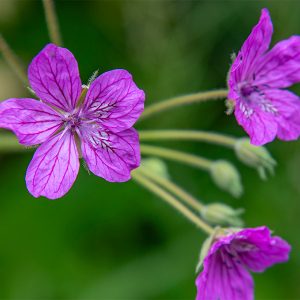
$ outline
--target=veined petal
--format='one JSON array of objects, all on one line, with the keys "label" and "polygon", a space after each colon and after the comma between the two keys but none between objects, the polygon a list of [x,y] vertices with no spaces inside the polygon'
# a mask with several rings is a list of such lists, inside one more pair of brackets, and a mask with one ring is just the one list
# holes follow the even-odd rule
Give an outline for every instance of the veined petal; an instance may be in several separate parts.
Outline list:
[{"label": "veined petal", "polygon": [[53,44],[49,44],[34,58],[29,67],[28,71],[28,75],[31,86],[35,93],[42,101],[52,105],[64,111],[69,112],[74,109],[81,93],[81,81],[80,79],[77,61],[73,55],[68,49],[59,47]]},{"label": "veined petal", "polygon": [[12,130],[17,136],[20,143],[27,146],[39,144],[47,140],[62,124],[61,116],[54,110],[42,102],[28,98],[20,99],[12,98],[0,103],[0,126],[4,128]]},{"label": "veined petal", "polygon": [[231,67],[229,77],[229,84],[230,90],[229,97],[235,99],[235,87],[237,83],[250,79],[253,79],[253,72],[259,59],[265,52],[269,47],[273,31],[273,27],[269,13],[267,9],[263,9],[261,13],[260,19],[258,23],[252,30],[249,36],[244,43],[236,58]]},{"label": "veined petal", "polygon": [[288,87],[300,81],[300,36],[293,36],[288,39],[280,42],[275,45],[269,52],[262,56],[257,64],[257,67],[255,71],[256,74],[254,84],[258,86],[263,85],[270,87],[281,88]]},{"label": "veined petal", "polygon": [[267,268],[277,263],[285,262],[289,259],[289,255],[291,248],[289,244],[285,241],[279,237],[272,237],[270,230],[266,227],[259,227],[251,230],[246,229],[241,231],[236,237],[235,244],[235,248],[238,253],[240,258],[245,266],[247,266],[251,271],[258,272],[263,272]]},{"label": "veined petal", "polygon": [[133,169],[138,167],[140,163],[140,152],[138,135],[135,129],[132,128],[118,133],[107,132],[101,131],[97,134],[94,132],[90,134],[87,133],[83,134],[82,141],[82,155],[87,164],[87,165],[91,172],[98,176],[103,178],[108,181],[113,182],[122,182],[130,180],[130,171]]},{"label": "veined petal", "polygon": [[277,135],[279,139],[287,141],[291,140],[295,140],[299,138],[300,134],[300,98],[296,95],[286,90],[274,89],[265,89],[264,92],[266,98],[270,101],[277,112],[276,116],[276,120],[278,125],[278,130]]},{"label": "veined petal", "polygon": [[212,253],[205,258],[203,272],[199,274],[196,281],[197,291],[197,295],[196,300],[253,300],[253,281],[251,276],[247,270],[242,265],[226,252],[226,250],[222,247],[216,252]]},{"label": "veined petal", "polygon": [[87,118],[96,120],[104,126],[111,130],[109,131],[118,132],[132,127],[144,109],[144,105],[145,95],[143,91],[138,88],[134,82],[130,73],[125,70],[117,69],[119,70],[114,70],[104,73],[94,80],[87,93],[83,106],[84,113]]},{"label": "veined petal", "polygon": [[244,129],[248,134],[250,138],[252,144],[259,146],[267,143],[275,139],[278,130],[278,126],[275,115],[266,111],[263,111],[260,106],[256,105],[251,106],[247,104],[242,99],[237,99],[235,109],[235,116],[238,122]]},{"label": "veined petal", "polygon": [[69,190],[73,184],[78,174],[79,166],[78,152],[74,138],[71,132],[68,131],[63,134],[57,135],[53,137],[41,145],[36,151],[31,162],[28,167],[26,175],[26,181],[29,192],[35,197],[44,196],[50,199],[56,199],[65,195]]}]

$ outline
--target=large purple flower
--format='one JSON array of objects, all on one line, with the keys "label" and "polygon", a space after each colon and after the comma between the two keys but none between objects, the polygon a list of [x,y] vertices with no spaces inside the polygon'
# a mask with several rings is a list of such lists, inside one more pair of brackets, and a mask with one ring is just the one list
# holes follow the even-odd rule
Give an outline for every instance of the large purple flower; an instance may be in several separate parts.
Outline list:
[{"label": "large purple flower", "polygon": [[130,179],[130,171],[140,165],[140,159],[139,138],[137,132],[132,127],[144,109],[144,92],[136,87],[129,72],[120,69],[107,72],[101,75],[93,81],[89,87],[82,87],[77,62],[73,55],[69,50],[49,44],[35,57],[29,67],[28,74],[31,87],[41,101],[33,99],[8,99],[0,104],[0,126],[12,130],[17,136],[20,143],[26,146],[42,144],[36,151],[27,171],[26,178],[27,188],[34,197],[44,196],[51,199],[62,197],[70,189],[76,178],[79,168],[79,157],[82,156],[91,172],[111,182],[122,182]]},{"label": "large purple flower", "polygon": [[254,300],[253,281],[249,271],[258,272],[262,272],[267,268],[274,264],[287,261],[289,257],[290,247],[288,243],[278,237],[272,237],[270,231],[267,227],[257,227],[230,233],[224,236],[219,237],[211,247],[203,263],[203,270],[198,276],[196,281],[197,291],[197,300]]},{"label": "large purple flower", "polygon": [[271,50],[267,52],[269,47],[273,31],[272,23],[267,9],[263,9],[258,23],[253,29],[251,33],[243,45],[231,67],[229,75],[229,93],[228,98],[234,101],[235,105],[235,115],[238,122],[250,136],[252,145],[262,145],[271,141],[277,136],[280,140],[296,140],[300,135],[300,102],[298,96],[284,89],[300,81],[300,36],[293,36],[276,44]]}]

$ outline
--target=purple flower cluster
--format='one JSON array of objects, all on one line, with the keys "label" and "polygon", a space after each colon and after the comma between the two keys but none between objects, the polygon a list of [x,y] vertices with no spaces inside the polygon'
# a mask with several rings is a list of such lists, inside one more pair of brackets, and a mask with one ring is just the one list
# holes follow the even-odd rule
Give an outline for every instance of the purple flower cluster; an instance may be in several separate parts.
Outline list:
[{"label": "purple flower cluster", "polygon": [[36,151],[26,173],[26,181],[28,190],[35,197],[44,196],[50,199],[56,199],[61,197],[69,191],[77,176],[79,169],[79,158],[83,157],[90,171],[96,175],[112,182],[122,182],[130,179],[130,171],[140,165],[140,159],[139,138],[137,132],[132,127],[143,111],[145,95],[134,83],[130,74],[124,70],[115,70],[104,73],[94,80],[88,88],[82,86],[77,63],[73,55],[69,50],[49,44],[35,57],[29,67],[28,76],[32,89],[40,100],[30,99],[8,99],[0,104],[0,126],[12,130],[18,138],[20,143],[26,146],[41,145]]},{"label": "purple flower cluster", "polygon": [[[79,169],[79,158],[83,158],[92,173],[111,182],[122,182],[130,179],[130,171],[140,166],[140,152],[138,135],[133,126],[144,109],[145,94],[134,83],[130,74],[125,70],[114,70],[102,74],[87,86],[82,85],[76,60],[69,50],[49,44],[35,57],[29,67],[28,74],[30,85],[39,100],[29,98],[21,99],[12,98],[0,103],[0,127],[12,130],[22,145],[29,146],[39,145],[27,170],[26,177],[27,188],[34,197],[44,196],[50,199],[60,198],[68,192],[76,179]],[[235,117],[251,138],[251,144],[262,145],[278,138],[285,141],[298,139],[300,135],[300,101],[298,96],[284,89],[300,81],[300,36],[293,36],[276,44],[272,49],[268,51],[273,31],[272,23],[267,9],[263,9],[259,21],[246,40],[230,68],[228,81],[229,91],[228,97],[234,104]],[[203,263],[203,269],[196,280],[197,292],[197,300],[254,300],[253,281],[249,271],[262,272],[267,268],[275,264],[287,261],[291,249],[288,243],[278,237],[272,237],[269,229],[265,227],[236,230],[226,229],[216,236]]]},{"label": "purple flower cluster", "polygon": [[[267,53],[273,32],[273,28],[268,9],[263,9],[259,21],[241,48],[230,69],[228,82],[229,88],[228,98],[234,102],[235,116],[238,122],[250,136],[251,143],[255,145],[262,145],[274,140],[276,136],[280,139],[285,141],[298,139],[300,135],[300,100],[298,96],[284,89],[300,81],[300,36],[294,36],[278,43]],[[254,300],[254,284],[250,272],[262,272],[269,267],[277,263],[287,262],[291,248],[287,242],[278,237],[272,237],[270,231],[267,227],[259,227],[232,231],[228,228],[227,233],[217,237],[211,246],[203,263],[203,269],[196,279],[197,293],[196,300]]]}]

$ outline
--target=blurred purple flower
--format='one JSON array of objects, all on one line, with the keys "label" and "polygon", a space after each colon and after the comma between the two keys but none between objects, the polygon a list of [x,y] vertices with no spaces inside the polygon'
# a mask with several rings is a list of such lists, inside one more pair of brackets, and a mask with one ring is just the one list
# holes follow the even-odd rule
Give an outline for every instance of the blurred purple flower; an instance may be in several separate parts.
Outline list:
[{"label": "blurred purple flower", "polygon": [[197,291],[197,300],[250,300],[254,299],[254,286],[252,277],[248,271],[261,272],[274,264],[287,261],[289,257],[290,247],[287,242],[278,237],[272,237],[270,230],[266,227],[259,227],[254,228],[244,229],[237,232],[232,232],[227,235],[219,237],[215,243],[211,247],[203,263],[203,270],[198,276],[196,281]]},{"label": "blurred purple flower", "polygon": [[273,28],[269,13],[267,9],[263,9],[258,23],[254,28],[242,47],[232,65],[229,74],[229,93],[228,98],[234,101],[235,105],[235,115],[238,122],[250,136],[252,145],[262,145],[275,139],[276,135],[280,140],[296,140],[300,135],[300,104],[299,97],[292,93],[284,89],[300,81],[300,36],[293,36],[276,44],[271,50],[267,52],[269,47],[273,31]]},{"label": "blurred purple flower", "polygon": [[83,89],[76,60],[69,50],[49,44],[35,57],[29,67],[28,74],[32,89],[41,100],[12,98],[0,103],[0,126],[12,130],[17,136],[20,143],[26,146],[42,144],[36,151],[26,173],[26,181],[28,190],[35,197],[44,196],[51,199],[57,199],[67,193],[76,179],[79,169],[79,157],[83,157],[88,167],[94,174],[112,182],[122,182],[130,179],[130,171],[140,165],[140,159],[139,138],[137,132],[132,127],[144,109],[144,92],[136,87],[130,74],[124,70],[113,70],[102,74],[92,82],[85,95],[86,89]]}]

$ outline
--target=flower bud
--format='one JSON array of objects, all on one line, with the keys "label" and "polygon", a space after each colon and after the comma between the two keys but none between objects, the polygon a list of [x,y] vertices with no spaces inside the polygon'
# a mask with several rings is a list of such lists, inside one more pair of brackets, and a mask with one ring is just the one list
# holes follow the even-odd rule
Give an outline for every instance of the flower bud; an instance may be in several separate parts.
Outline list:
[{"label": "flower bud", "polygon": [[211,175],[213,180],[218,187],[228,192],[235,197],[240,197],[243,192],[243,189],[240,176],[238,170],[230,163],[224,160],[219,160],[212,163],[210,170]]},{"label": "flower bud", "polygon": [[142,160],[141,166],[145,167],[147,169],[155,174],[156,174],[164,178],[169,179],[170,177],[168,171],[167,166],[163,160],[156,158],[147,158]]},{"label": "flower bud", "polygon": [[265,147],[251,145],[249,138],[240,138],[235,145],[235,152],[239,160],[249,166],[257,169],[260,177],[264,180],[267,178],[266,170],[273,176],[274,170],[275,165],[276,167],[276,162]]},{"label": "flower bud", "polygon": [[227,205],[220,203],[212,203],[214,204],[209,204],[204,207],[201,211],[201,215],[203,219],[204,219],[210,223],[218,225],[227,225],[236,227],[240,227],[243,225],[243,221],[238,217],[245,211],[242,209],[234,209]]}]

